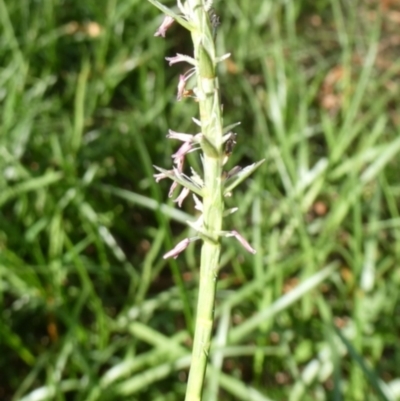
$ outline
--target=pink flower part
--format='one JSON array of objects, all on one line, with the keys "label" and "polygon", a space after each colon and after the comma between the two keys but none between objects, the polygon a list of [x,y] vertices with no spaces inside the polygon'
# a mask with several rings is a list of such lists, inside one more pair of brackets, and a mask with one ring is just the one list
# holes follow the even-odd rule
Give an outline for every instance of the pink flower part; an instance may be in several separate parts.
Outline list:
[{"label": "pink flower part", "polygon": [[178,185],[179,184],[175,181],[174,180],[171,186],[169,191],[168,196],[170,198],[172,197],[173,193],[177,187]]},{"label": "pink flower part", "polygon": [[165,58],[169,63],[170,66],[177,63],[182,62],[187,62],[193,65],[197,64],[196,63],[196,61],[191,57],[181,54],[177,53],[177,55],[173,57],[167,57]]},{"label": "pink flower part", "polygon": [[168,139],[175,139],[179,140],[183,142],[189,142],[193,140],[194,136],[190,134],[183,133],[179,133],[172,130],[169,130],[169,134],[167,136]]},{"label": "pink flower part", "polygon": [[229,232],[227,236],[234,236],[249,253],[255,254],[256,252],[257,251],[253,248],[251,246],[243,236],[239,234],[236,230],[232,230],[234,231]]},{"label": "pink flower part", "polygon": [[184,187],[179,195],[179,196],[173,201],[177,203],[179,207],[181,207],[184,200],[188,195],[190,192],[190,190],[188,188]]},{"label": "pink flower part", "polygon": [[176,162],[176,160],[179,159],[184,158],[187,153],[189,153],[193,146],[191,142],[184,142],[175,154],[172,155],[172,159],[173,157],[175,164]]},{"label": "pink flower part", "polygon": [[159,28],[157,30],[154,36],[160,36],[164,38],[169,27],[174,23],[174,19],[173,18],[169,16],[165,16],[163,21]]},{"label": "pink flower part", "polygon": [[185,56],[183,55],[178,53],[176,56],[172,57],[167,57],[165,58],[169,63],[170,66],[179,62],[181,62],[185,61],[183,57]]},{"label": "pink flower part", "polygon": [[166,253],[163,257],[163,259],[166,259],[172,257],[175,259],[177,258],[179,254],[185,250],[187,248],[191,241],[189,238],[186,238],[180,242],[170,251]]}]

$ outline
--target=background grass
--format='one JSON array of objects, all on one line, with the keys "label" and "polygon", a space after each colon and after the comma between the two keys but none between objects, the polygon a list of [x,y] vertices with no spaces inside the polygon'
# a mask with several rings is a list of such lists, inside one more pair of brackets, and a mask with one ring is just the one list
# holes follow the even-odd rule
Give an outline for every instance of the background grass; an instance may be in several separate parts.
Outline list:
[{"label": "background grass", "polygon": [[[198,111],[194,101],[175,102],[176,86],[181,66],[168,68],[164,56],[192,51],[188,34],[178,26],[171,28],[165,40],[152,37],[162,17],[144,0],[63,0],[0,0],[0,283],[1,287],[0,352],[0,400],[179,400],[183,398],[190,352],[197,279],[198,247],[193,246],[177,260],[163,261],[162,254],[189,233],[184,222],[194,214],[190,199],[179,211],[167,200],[168,182],[155,185],[153,163],[168,169],[175,144],[165,141],[166,131],[197,132],[191,119]],[[226,125],[241,120],[236,147],[227,167],[242,166],[266,157],[266,163],[227,200],[227,205],[241,207],[225,224],[242,232],[259,251],[253,258],[233,240],[224,242],[216,313],[217,320],[205,400],[400,400],[400,274],[399,95],[398,26],[400,5],[398,1],[335,0],[254,2],[238,0],[214,2],[222,21],[217,40],[220,53],[232,52],[232,58],[220,67],[220,75]]]}]

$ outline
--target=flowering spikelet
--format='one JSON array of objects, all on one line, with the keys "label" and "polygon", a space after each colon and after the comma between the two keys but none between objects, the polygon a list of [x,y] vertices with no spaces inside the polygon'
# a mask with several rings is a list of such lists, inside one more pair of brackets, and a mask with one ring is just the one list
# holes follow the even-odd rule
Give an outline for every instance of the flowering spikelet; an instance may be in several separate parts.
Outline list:
[{"label": "flowering spikelet", "polygon": [[[225,165],[232,153],[236,144],[236,133],[230,132],[223,137],[224,147],[222,143],[216,147],[215,143],[203,127],[202,133],[194,135],[169,130],[167,138],[182,141],[181,147],[171,156],[175,167],[171,170],[164,170],[157,168],[161,172],[154,175],[157,182],[168,177],[174,179],[167,196],[171,197],[179,184],[184,186],[174,202],[181,206],[191,190],[196,189],[196,193],[201,195],[204,179],[192,170],[192,178],[185,175],[184,170],[186,154],[201,150],[209,157],[221,159],[221,165]],[[177,101],[189,97],[193,97],[199,101],[205,101],[206,96],[203,88],[196,87],[192,89],[187,89],[188,80],[195,74],[198,78],[196,82],[200,83],[202,78],[212,79],[215,75],[215,64],[229,57],[229,53],[221,57],[213,56],[215,50],[206,48],[205,43],[198,45],[198,59],[191,56],[178,53],[172,57],[165,57],[170,66],[183,62],[193,66],[189,70],[179,76],[177,88]],[[256,253],[245,238],[236,231],[220,232],[209,233],[201,218],[196,224],[199,234],[204,238],[214,238],[220,236],[235,237],[249,253]],[[225,196],[230,196],[234,186],[241,182],[243,169],[237,166],[227,172],[220,171],[221,183],[229,183],[229,191],[224,191]],[[212,38],[215,39],[217,29],[220,24],[219,17],[212,8],[212,1],[208,0],[203,3],[209,18],[212,31]],[[183,18],[190,23],[197,24],[190,2],[183,3],[179,0],[177,4]],[[166,31],[174,23],[174,19],[167,14],[154,36],[165,37]],[[189,245],[190,241],[186,239],[170,252],[163,257],[175,257]],[[203,204],[196,196],[195,200],[197,209],[203,211]],[[259,166],[252,165],[244,169],[248,173]],[[202,126],[203,122],[193,118],[197,125]],[[202,155],[203,165],[206,159]],[[219,107],[217,102],[214,106]]]}]

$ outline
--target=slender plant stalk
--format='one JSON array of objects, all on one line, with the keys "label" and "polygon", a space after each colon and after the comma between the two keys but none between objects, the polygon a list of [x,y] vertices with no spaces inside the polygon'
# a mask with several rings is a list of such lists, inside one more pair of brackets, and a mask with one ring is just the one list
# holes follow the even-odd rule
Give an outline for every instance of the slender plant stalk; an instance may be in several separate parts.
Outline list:
[{"label": "slender plant stalk", "polygon": [[[193,65],[193,69],[180,76],[178,86],[178,100],[194,95],[199,105],[201,133],[196,135],[178,133],[170,130],[168,138],[181,140],[185,143],[173,156],[175,166],[173,170],[166,170],[156,167],[160,174],[155,174],[156,180],[170,177],[174,182],[170,190],[171,197],[178,184],[183,185],[183,190],[176,200],[179,206],[190,191],[201,197],[202,202],[195,195],[196,208],[203,213],[195,223],[187,222],[197,230],[197,237],[185,239],[163,257],[177,257],[193,240],[203,239],[201,254],[199,289],[192,356],[185,401],[201,401],[210,346],[213,323],[215,298],[219,261],[221,250],[220,241],[221,237],[235,237],[251,254],[256,252],[237,231],[222,231],[222,223],[224,212],[224,197],[259,166],[262,161],[245,168],[236,167],[227,173],[223,173],[223,167],[234,146],[236,135],[223,126],[219,87],[216,71],[217,63],[229,55],[217,59],[214,39],[218,19],[211,9],[212,0],[187,0],[184,4],[178,0],[178,6],[182,16],[167,8],[156,0],[147,0],[167,15],[155,35],[164,37],[169,26],[176,20],[191,32],[194,49],[194,57],[179,54],[167,59],[171,65],[180,62],[187,62]],[[185,155],[199,147],[202,151],[203,177],[196,173],[190,178],[183,173]],[[191,75],[196,75],[196,87],[192,90],[185,89]]]},{"label": "slender plant stalk", "polygon": [[194,25],[201,29],[192,31],[195,58],[199,66],[197,77],[197,85],[202,133],[205,139],[217,150],[217,153],[204,151],[203,158],[204,185],[203,190],[203,224],[207,237],[202,244],[199,289],[192,356],[185,401],[200,401],[202,392],[210,345],[213,322],[215,298],[220,251],[219,233],[222,228],[222,222],[224,209],[222,179],[223,143],[223,129],[218,81],[215,70],[216,62],[215,46],[207,12],[204,7],[201,0],[192,0],[187,2],[194,11],[193,19]]}]

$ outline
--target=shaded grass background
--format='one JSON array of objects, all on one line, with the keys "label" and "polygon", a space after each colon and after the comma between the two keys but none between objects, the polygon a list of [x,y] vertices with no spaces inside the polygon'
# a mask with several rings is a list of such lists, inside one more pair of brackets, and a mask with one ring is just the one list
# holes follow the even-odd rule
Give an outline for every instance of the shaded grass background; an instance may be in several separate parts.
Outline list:
[{"label": "shaded grass background", "polygon": [[[163,261],[161,255],[189,233],[183,222],[194,214],[190,200],[178,211],[167,199],[168,183],[154,184],[152,163],[168,168],[175,145],[164,140],[168,128],[183,132],[197,131],[191,120],[198,110],[193,101],[175,102],[177,78],[183,67],[167,68],[165,55],[190,52],[189,36],[181,27],[172,27],[166,40],[152,37],[162,17],[145,1],[131,0],[97,2],[0,0],[0,167],[0,254],[1,318],[0,398],[7,400],[177,400],[183,397],[190,350],[196,289],[198,248],[194,246],[176,261]],[[255,257],[247,255],[234,241],[225,241],[221,265],[216,328],[205,400],[400,400],[399,299],[399,154],[400,146],[398,110],[399,83],[398,36],[396,29],[400,7],[397,1],[265,1],[257,3],[239,0],[214,4],[223,21],[217,39],[221,54],[232,51],[233,56],[221,68],[221,84],[226,124],[242,121],[229,167],[267,158],[260,170],[227,200],[227,205],[241,207],[225,224],[243,233],[258,250]]]}]

